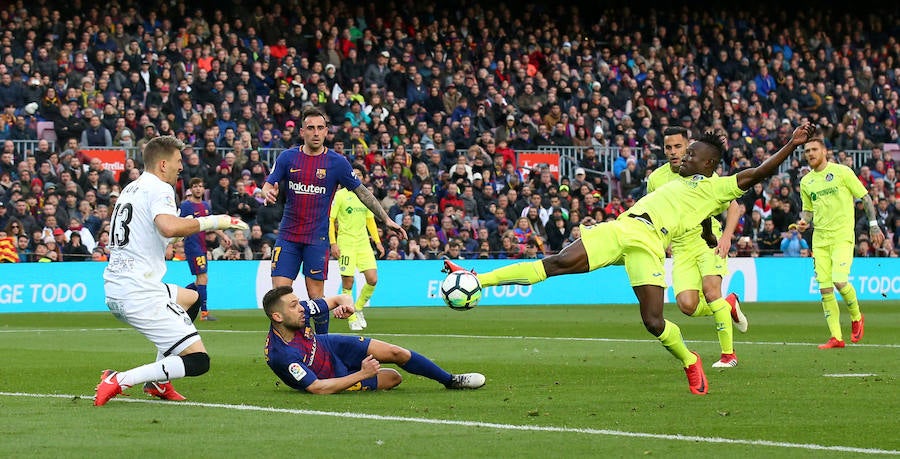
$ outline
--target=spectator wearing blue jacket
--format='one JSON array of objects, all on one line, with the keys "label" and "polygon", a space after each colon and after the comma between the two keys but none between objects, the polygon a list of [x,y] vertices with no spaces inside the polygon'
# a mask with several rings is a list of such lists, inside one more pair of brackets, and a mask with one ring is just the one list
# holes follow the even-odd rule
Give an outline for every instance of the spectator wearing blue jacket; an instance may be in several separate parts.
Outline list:
[{"label": "spectator wearing blue jacket", "polygon": [[783,236],[780,247],[785,257],[801,257],[801,250],[805,249],[809,250],[809,245],[803,237],[799,233],[797,225],[793,223],[789,225],[789,231]]}]

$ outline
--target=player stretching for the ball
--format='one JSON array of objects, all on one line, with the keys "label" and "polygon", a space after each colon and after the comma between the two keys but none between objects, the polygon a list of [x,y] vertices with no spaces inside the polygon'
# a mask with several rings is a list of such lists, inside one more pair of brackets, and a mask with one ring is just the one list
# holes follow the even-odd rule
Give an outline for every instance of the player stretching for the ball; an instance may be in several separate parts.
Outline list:
[{"label": "player stretching for the ball", "polygon": [[394,363],[407,372],[435,380],[449,389],[477,389],[485,384],[485,377],[478,373],[450,374],[429,359],[413,351],[375,339],[337,334],[314,334],[308,323],[308,318],[317,314],[333,312],[336,318],[346,318],[354,312],[353,301],[349,295],[340,295],[317,299],[300,301],[289,286],[272,288],[263,298],[263,308],[270,321],[270,330],[266,339],[265,356],[270,369],[289,387],[315,394],[332,394],[344,391],[373,390],[389,390],[403,382],[400,373],[393,369],[381,367],[381,363]]},{"label": "player stretching for the ball", "polygon": [[[188,289],[197,290],[199,297],[199,305],[201,321],[213,321],[218,320],[213,316],[209,315],[207,305],[208,265],[205,232],[200,232],[184,238],[184,244],[185,256],[191,272],[195,277],[195,282],[188,285]],[[210,215],[210,204],[203,200],[205,189],[203,179],[194,176],[189,182],[189,194],[182,202],[180,206],[180,216],[196,218]],[[227,247],[231,245],[231,240],[223,231],[217,231],[219,237],[223,240],[223,244]]]},{"label": "player stretching for the ball", "polygon": [[[377,267],[376,258],[371,245],[370,236],[381,256],[384,256],[384,248],[379,237],[373,213],[363,205],[356,194],[342,187],[336,192],[330,214],[329,237],[332,255],[338,260],[342,284],[342,294],[351,294],[356,270],[360,271],[365,276],[365,282],[354,305],[355,313],[348,318],[349,330],[358,331],[365,329],[367,325],[366,319],[362,310],[373,294],[377,281]],[[364,182],[366,178],[365,168],[356,164],[353,168],[357,178]]]},{"label": "player stretching for the ball", "polygon": [[165,250],[171,238],[188,236],[203,231],[231,229],[247,230],[249,226],[239,219],[224,215],[207,216],[191,219],[179,217],[175,201],[174,186],[182,169],[182,150],[185,145],[174,136],[162,136],[153,139],[145,145],[143,156],[146,168],[140,177],[122,190],[111,217],[110,258],[104,273],[106,304],[114,316],[134,327],[157,346],[156,361],[124,372],[105,370],[97,387],[94,405],[100,406],[133,385],[146,383],[143,388],[147,394],[170,400],[185,400],[174,389],[169,380],[190,376],[199,376],[209,371],[210,359],[193,323],[199,308],[190,308],[193,318],[185,311],[198,300],[198,292],[161,282],[166,272]]},{"label": "player stretching for the ball", "polygon": [[[328,237],[329,216],[332,200],[338,184],[354,192],[377,219],[406,238],[406,232],[390,218],[375,196],[353,176],[350,163],[344,156],[326,147],[324,141],[328,129],[326,114],[313,107],[304,110],[301,121],[304,145],[283,151],[277,158],[272,171],[263,186],[263,193],[267,204],[274,204],[282,187],[286,195],[285,208],[272,256],[271,273],[273,287],[293,285],[302,265],[306,290],[311,299],[324,297],[324,280],[327,276],[330,245]],[[326,310],[310,320],[317,333],[327,333],[329,316]]]},{"label": "player stretching for the ball", "polygon": [[[477,275],[483,287],[513,284],[533,284],[558,275],[583,273],[618,263],[624,265],[640,305],[641,316],[646,329],[657,338],[670,353],[681,361],[687,376],[691,393],[702,395],[708,393],[708,384],[699,355],[687,349],[678,326],[663,317],[665,282],[664,264],[665,250],[673,238],[697,227],[702,222],[757,183],[776,172],[778,167],[796,148],[809,140],[814,132],[812,125],[807,123],[794,131],[788,143],[757,167],[743,170],[732,176],[721,177],[712,175],[720,163],[725,148],[721,138],[711,132],[691,143],[679,171],[683,179],[669,182],[642,198],[614,221],[581,227],[582,236],[559,253],[537,261],[518,263]],[[463,269],[445,260],[445,270],[452,271]],[[713,238],[712,234],[705,234],[704,239]]]},{"label": "player stretching for the ball", "polygon": [[[731,246],[731,240],[740,216],[737,201],[732,201],[728,206],[724,232],[718,220],[712,217],[699,226],[673,238],[671,247],[673,260],[672,276],[677,305],[684,314],[692,317],[713,316],[722,357],[711,366],[718,368],[729,368],[737,366],[738,362],[733,346],[733,322],[741,332],[747,332],[748,322],[741,310],[737,295],[732,293],[723,299],[721,289],[723,277],[728,273],[726,258]],[[668,182],[682,179],[678,173],[689,141],[687,128],[681,127],[670,127],[664,131],[665,153],[669,161],[667,166],[659,167],[648,177],[647,185],[648,194]],[[701,235],[703,225],[709,225],[717,239],[715,243],[704,241]]]},{"label": "player stretching for the ball", "polygon": [[812,246],[816,279],[819,284],[825,318],[831,337],[825,344],[819,345],[819,349],[841,348],[845,347],[840,324],[840,312],[834,292],[835,286],[845,301],[851,320],[851,341],[855,343],[861,340],[864,334],[864,317],[861,312],[854,287],[848,280],[854,254],[855,234],[854,198],[863,200],[865,212],[869,222],[869,237],[874,244],[882,244],[884,235],[878,225],[876,211],[867,190],[849,167],[827,161],[827,150],[822,140],[816,137],[804,145],[804,153],[811,169],[800,181],[802,205],[800,224],[811,224],[814,228]]}]

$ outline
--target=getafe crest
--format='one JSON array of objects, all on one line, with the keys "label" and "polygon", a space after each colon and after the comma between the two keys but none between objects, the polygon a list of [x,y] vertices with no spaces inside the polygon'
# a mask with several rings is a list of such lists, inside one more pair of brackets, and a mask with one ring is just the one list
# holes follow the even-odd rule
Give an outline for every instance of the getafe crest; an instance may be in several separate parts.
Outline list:
[{"label": "getafe crest", "polygon": [[834,177],[835,176],[831,173],[829,173],[825,176],[825,180],[828,182],[832,181]]},{"label": "getafe crest", "polygon": [[316,177],[319,179],[324,179],[326,176],[326,169],[322,168],[318,168],[317,170],[316,168]]}]

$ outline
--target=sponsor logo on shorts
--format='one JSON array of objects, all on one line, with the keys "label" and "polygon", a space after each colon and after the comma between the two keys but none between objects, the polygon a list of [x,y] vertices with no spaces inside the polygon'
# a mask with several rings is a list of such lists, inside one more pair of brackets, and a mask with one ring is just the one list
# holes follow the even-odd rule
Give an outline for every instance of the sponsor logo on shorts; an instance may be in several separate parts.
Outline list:
[{"label": "sponsor logo on shorts", "polygon": [[299,363],[294,362],[289,365],[288,370],[289,372],[295,380],[300,381],[306,374],[306,372]]},{"label": "sponsor logo on shorts", "polygon": [[310,270],[310,274],[318,274],[322,272],[322,270]]}]

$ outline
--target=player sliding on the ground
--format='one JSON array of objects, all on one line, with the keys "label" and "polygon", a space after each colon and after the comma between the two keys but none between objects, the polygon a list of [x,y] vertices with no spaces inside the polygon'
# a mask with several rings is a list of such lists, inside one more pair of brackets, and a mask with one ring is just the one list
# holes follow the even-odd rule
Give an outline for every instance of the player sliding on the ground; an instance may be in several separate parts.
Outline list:
[{"label": "player sliding on the ground", "polygon": [[[557,254],[540,260],[517,263],[477,275],[483,287],[514,284],[531,285],[557,275],[583,273],[614,264],[623,264],[640,305],[640,312],[644,325],[684,367],[692,393],[702,395],[708,393],[708,384],[699,355],[687,348],[678,325],[663,318],[665,283],[664,263],[665,250],[673,238],[692,229],[757,183],[777,172],[778,166],[799,146],[811,139],[815,129],[807,123],[795,129],[787,144],[757,167],[743,170],[732,176],[712,176],[720,163],[725,148],[721,138],[711,131],[691,143],[679,171],[682,179],[669,182],[642,198],[631,208],[613,221],[580,228],[583,236]],[[445,271],[463,269],[445,260]],[[705,240],[713,238],[713,234],[703,234]]]},{"label": "player sliding on the ground", "polygon": [[346,294],[311,300],[300,301],[289,285],[271,289],[263,298],[263,308],[271,323],[265,346],[266,361],[274,373],[288,386],[316,394],[332,394],[345,391],[393,389],[403,381],[400,373],[390,368],[381,368],[381,363],[393,363],[408,372],[437,381],[449,389],[476,389],[485,385],[485,377],[478,373],[451,374],[417,352],[378,340],[356,336],[332,334],[314,334],[309,322],[310,317],[331,311],[336,318],[346,319],[355,312],[352,297]]}]

